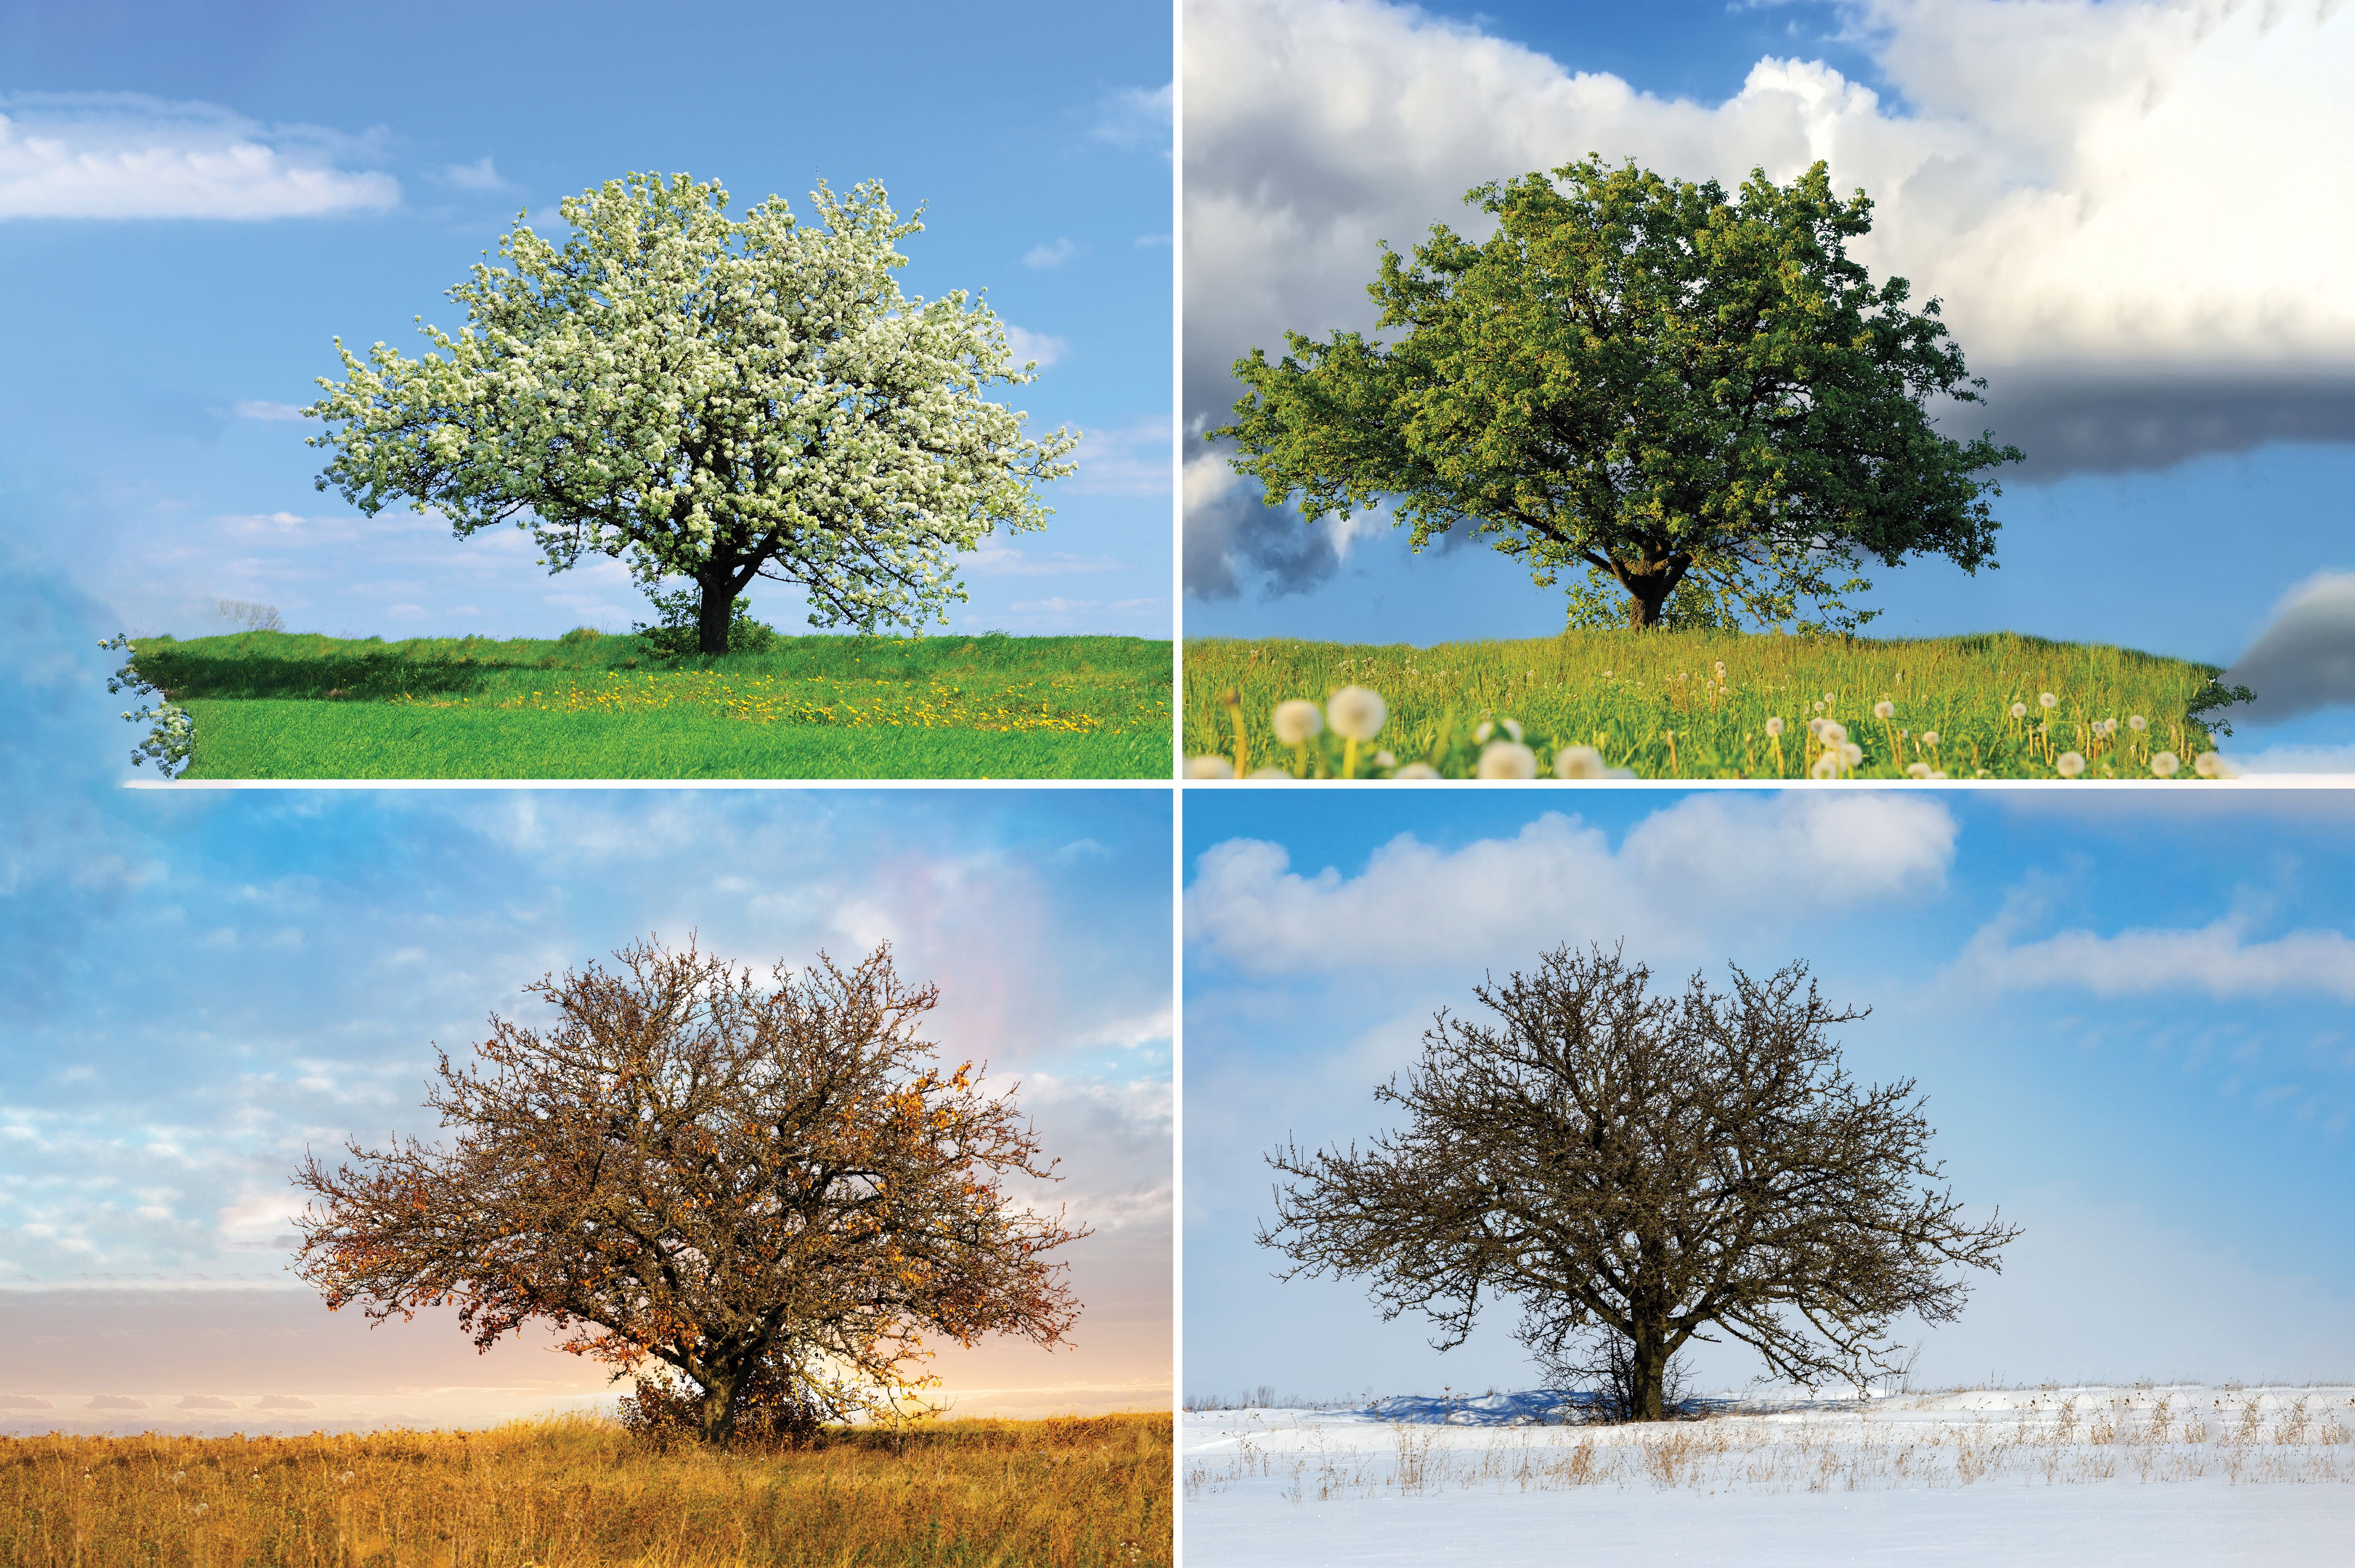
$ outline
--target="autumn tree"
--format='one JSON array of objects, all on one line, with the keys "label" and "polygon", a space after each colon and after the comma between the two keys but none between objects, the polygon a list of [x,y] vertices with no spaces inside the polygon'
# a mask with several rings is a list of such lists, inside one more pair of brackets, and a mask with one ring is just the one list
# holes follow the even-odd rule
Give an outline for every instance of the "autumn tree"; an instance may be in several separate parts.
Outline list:
[{"label": "autumn tree", "polygon": [[886,945],[847,971],[825,956],[797,975],[778,965],[767,984],[719,959],[646,942],[618,952],[616,969],[592,965],[530,987],[557,1014],[545,1033],[495,1017],[470,1068],[442,1054],[427,1105],[442,1118],[443,1143],[400,1140],[380,1152],[347,1146],[357,1163],[331,1169],[309,1154],[293,1180],[308,1195],[298,1269],[334,1309],[358,1303],[372,1320],[450,1303],[480,1349],[536,1319],[567,1335],[562,1347],[627,1372],[667,1370],[691,1390],[701,1438],[727,1446],[746,1390],[786,1396],[831,1420],[886,1409],[916,1378],[927,1334],[966,1343],[990,1333],[1060,1345],[1080,1310],[1048,1253],[1088,1232],[1013,1201],[1005,1179],[1052,1175],[1009,1090],[985,1092],[971,1063],[944,1069],[916,1029],[937,992],[901,985]]},{"label": "autumn tree", "polygon": [[1025,416],[984,396],[988,388],[1032,381],[1036,367],[1013,363],[1001,322],[961,290],[933,301],[902,296],[892,274],[908,261],[896,244],[923,225],[897,216],[880,185],[866,182],[843,198],[821,183],[806,222],[776,196],[731,220],[719,183],[633,174],[559,204],[572,234],[559,250],[522,221],[498,245],[506,267],[480,263],[449,294],[470,322],[455,337],[426,325],[432,350],[413,361],[378,342],[364,361],[336,340],[347,378],[304,411],[330,427],[309,443],[336,453],[318,480],[371,516],[395,500],[447,516],[460,537],[508,521],[529,529],[553,571],[597,555],[624,560],[650,593],[673,576],[693,583],[699,651],[725,652],[734,601],[759,576],[805,590],[813,625],[924,625],[963,597],[949,560],[996,528],[1036,529],[1048,515],[1030,485],[1071,474],[1071,434],[1023,437]]},{"label": "autumn tree", "polygon": [[1678,613],[1697,624],[1850,628],[1870,618],[1838,597],[1871,586],[1849,573],[1869,557],[1893,567],[1911,555],[1943,555],[1967,571],[1992,563],[1997,526],[1983,497],[1997,487],[1979,472],[2022,455],[1986,435],[1958,443],[1932,428],[1930,400],[1978,401],[1980,390],[1932,302],[1913,312],[1904,278],[1875,282],[1847,248],[1870,229],[1871,203],[1861,191],[1838,200],[1822,162],[1783,186],[1756,170],[1739,193],[1588,160],[1475,188],[1465,197],[1497,222],[1493,235],[1476,244],[1437,224],[1409,262],[1385,244],[1369,293],[1380,308],[1378,336],[1337,331],[1321,344],[1295,332],[1281,360],[1256,347],[1233,368],[1245,389],[1232,423],[1211,432],[1273,504],[1295,496],[1309,521],[1388,504],[1416,548],[1460,528],[1529,569],[1540,587],[1573,572],[1571,621],[1652,627]]},{"label": "autumn tree", "polygon": [[1967,1223],[1926,1152],[1932,1135],[1912,1080],[1860,1088],[1848,1077],[1830,1031],[1866,1014],[1825,1004],[1801,963],[1761,981],[1734,966],[1727,992],[1694,975],[1680,998],[1651,994],[1649,969],[1598,947],[1545,954],[1535,974],[1475,987],[1487,1021],[1436,1016],[1416,1069],[1376,1090],[1409,1124],[1359,1148],[1274,1151],[1276,1221],[1257,1238],[1293,1260],[1284,1275],[1365,1275],[1387,1319],[1418,1308],[1439,1326],[1441,1349],[1465,1340],[1487,1296],[1518,1300],[1520,1339],[1549,1369],[1614,1370],[1632,1418],[1662,1418],[1664,1373],[1683,1346],[1725,1335],[1753,1348],[1774,1371],[1807,1385],[1888,1373],[1899,1364],[1887,1332],[1902,1313],[1933,1323],[1954,1319],[1967,1294],[1948,1265],[1995,1268],[2016,1227]]}]

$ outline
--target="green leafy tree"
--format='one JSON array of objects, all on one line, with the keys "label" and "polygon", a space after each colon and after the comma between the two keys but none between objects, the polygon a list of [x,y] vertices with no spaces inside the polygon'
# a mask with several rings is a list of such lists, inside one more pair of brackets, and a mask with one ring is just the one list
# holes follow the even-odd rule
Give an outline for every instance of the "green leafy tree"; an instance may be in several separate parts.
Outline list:
[{"label": "green leafy tree", "polygon": [[[1733,201],[1716,182],[1689,183],[1588,160],[1475,189],[1465,197],[1497,219],[1496,233],[1476,245],[1438,224],[1410,262],[1385,245],[1371,293],[1387,342],[1340,331],[1321,344],[1294,333],[1280,362],[1256,348],[1234,368],[1246,389],[1231,424],[1209,433],[1234,443],[1233,464],[1275,502],[1296,495],[1309,521],[1389,503],[1416,548],[1459,526],[1529,568],[1540,587],[1583,568],[1571,598],[1572,624],[1620,618],[1636,629],[1674,621],[1851,629],[1867,619],[1838,598],[1871,586],[1851,574],[1868,555],[1892,567],[1910,555],[1942,554],[1967,571],[1996,563],[1986,469],[2022,456],[1987,434],[1962,443],[1931,427],[1930,400],[1982,400],[1934,302],[1910,312],[1906,280],[1874,281],[1846,246],[1870,230],[1871,204],[1861,191],[1841,203],[1821,162],[1783,187],[1756,170]],[[1803,621],[1802,600],[1814,600],[1825,621]]]},{"label": "green leafy tree", "polygon": [[1049,515],[1030,486],[1071,473],[1070,432],[1024,438],[1025,415],[988,400],[985,389],[1034,380],[1036,365],[1012,366],[1002,324],[960,290],[933,302],[899,293],[897,242],[922,224],[897,217],[879,184],[862,184],[846,199],[819,185],[811,224],[774,196],[731,220],[720,185],[634,174],[560,204],[573,234],[559,251],[522,222],[499,243],[507,268],[480,262],[448,296],[465,307],[470,324],[455,337],[425,325],[434,350],[410,361],[379,342],[364,362],[336,340],[347,377],[306,411],[330,427],[310,443],[336,453],[318,479],[371,516],[396,499],[448,516],[460,537],[507,521],[530,529],[553,571],[596,554],[627,560],[643,587],[682,577],[696,585],[699,651],[725,652],[733,603],[757,575],[803,588],[815,626],[924,625],[964,596],[948,559],[997,528],[1037,529]]}]

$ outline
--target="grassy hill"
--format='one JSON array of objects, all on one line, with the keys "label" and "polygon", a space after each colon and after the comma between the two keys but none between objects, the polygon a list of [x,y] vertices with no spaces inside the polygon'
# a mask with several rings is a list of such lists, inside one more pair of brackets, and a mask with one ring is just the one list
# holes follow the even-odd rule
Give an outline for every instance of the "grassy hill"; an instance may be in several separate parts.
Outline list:
[{"label": "grassy hill", "polygon": [[261,631],[190,640],[139,639],[133,645],[137,672],[193,715],[197,745],[187,778],[423,778],[1168,777],[1170,644],[1128,637],[793,637],[760,653],[659,657],[639,637],[581,630],[557,639],[432,638],[390,643]]},{"label": "grassy hill", "polygon": [[1303,748],[1279,743],[1270,720],[1276,703],[1298,698],[1320,703],[1344,685],[1367,687],[1383,698],[1389,715],[1380,735],[1360,750],[1359,776],[1426,762],[1448,777],[1472,774],[1487,741],[1518,729],[1544,774],[1563,748],[1593,746],[1604,765],[1647,778],[1806,778],[1824,751],[1807,721],[1829,719],[1862,753],[1840,776],[1903,778],[1911,768],[1952,777],[2055,778],[2073,752],[2088,777],[2154,778],[2153,758],[2169,752],[2186,779],[2222,730],[2217,667],[2119,648],[2004,634],[1902,640],[1584,630],[1552,638],[1446,644],[1426,648],[1261,639],[1198,639],[1185,644],[1182,746],[1187,755],[1235,757],[1240,721],[1245,772],[1273,765],[1295,775],[1338,773],[1343,753],[1328,732]]}]

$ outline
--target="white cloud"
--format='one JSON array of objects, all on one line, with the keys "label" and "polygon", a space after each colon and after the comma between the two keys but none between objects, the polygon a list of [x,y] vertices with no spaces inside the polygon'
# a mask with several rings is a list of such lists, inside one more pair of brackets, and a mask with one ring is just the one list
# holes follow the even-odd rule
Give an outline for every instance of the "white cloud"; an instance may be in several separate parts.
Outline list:
[{"label": "white cloud", "polygon": [[1043,369],[1058,362],[1069,349],[1068,340],[1057,336],[1032,332],[1012,324],[1001,321],[1000,325],[1006,336],[1011,358],[1017,366],[1035,360],[1037,368]]},{"label": "white cloud", "polygon": [[1156,90],[1122,89],[1107,96],[1100,106],[1098,122],[1091,132],[1092,136],[1124,149],[1158,144],[1164,156],[1168,156],[1174,117],[1174,83],[1166,83]]},{"label": "white cloud", "polygon": [[472,164],[446,165],[441,172],[440,177],[445,182],[462,188],[480,190],[496,190],[504,187],[508,184],[495,169],[492,157],[487,155]]},{"label": "white cloud", "polygon": [[1125,569],[1130,563],[1112,556],[1093,556],[1011,548],[995,537],[987,538],[971,557],[959,564],[964,573],[986,576],[1058,576]]},{"label": "white cloud", "polygon": [[1187,943],[1254,973],[1330,972],[1450,964],[1568,942],[1625,938],[1639,950],[1688,943],[1730,919],[1836,909],[1887,900],[1940,885],[1953,856],[1957,826],[1942,804],[1928,796],[1856,792],[1721,793],[1694,794],[1637,823],[1614,851],[1604,831],[1550,811],[1508,839],[1486,838],[1446,851],[1403,834],[1376,851],[1362,872],[1349,878],[1328,867],[1310,877],[1293,870],[1280,845],[1238,837],[1204,852],[1184,901]]},{"label": "white cloud", "polygon": [[1976,933],[1955,963],[1955,977],[1969,987],[1999,989],[2069,988],[2111,997],[2194,991],[2220,1000],[2305,992],[2355,1001],[2355,941],[2334,930],[2297,930],[2269,940],[2250,940],[2247,917],[2235,913],[2200,928],[2135,928],[2106,936],[2082,928],[2020,944],[2011,940],[2019,917],[2008,912]]},{"label": "white cloud", "polygon": [[267,421],[298,421],[305,418],[299,405],[256,400],[241,400],[233,404],[233,411],[237,418]]},{"label": "white cloud", "polygon": [[1022,259],[1025,265],[1037,269],[1053,269],[1059,267],[1075,253],[1076,248],[1068,238],[1060,237],[1050,243],[1042,243],[1027,251]]},{"label": "white cloud", "polygon": [[260,219],[389,208],[400,200],[400,184],[387,174],[335,167],[336,154],[349,147],[348,140],[304,127],[265,128],[216,105],[166,101],[137,94],[16,94],[0,101],[0,218],[173,218]]},{"label": "white cloud", "polygon": [[1975,367],[2345,368],[2355,362],[2355,304],[2328,261],[2355,249],[2355,206],[2318,196],[2338,187],[2355,123],[2355,5],[2140,0],[2006,5],[1867,0],[1854,14],[1904,109],[1826,66],[1800,59],[1759,59],[1736,95],[1715,106],[1651,96],[1606,73],[1570,74],[1550,59],[1455,23],[1371,0],[1197,0],[1186,27],[1188,335],[1208,397],[1233,356],[1282,332],[1365,325],[1378,239],[1408,248],[1435,221],[1476,227],[1459,198],[1473,185],[1600,154],[1684,176],[1738,182],[1754,165],[1783,179],[1822,157],[1839,189],[1865,187],[1876,201],[1876,232],[1858,250],[1875,267],[1912,278],[1917,300],[1938,294]]},{"label": "white cloud", "polygon": [[1075,493],[1135,496],[1168,495],[1172,485],[1171,463],[1175,422],[1168,414],[1158,414],[1138,420],[1126,426],[1082,431],[1081,442],[1070,459],[1078,465],[1078,472],[1064,483]]}]

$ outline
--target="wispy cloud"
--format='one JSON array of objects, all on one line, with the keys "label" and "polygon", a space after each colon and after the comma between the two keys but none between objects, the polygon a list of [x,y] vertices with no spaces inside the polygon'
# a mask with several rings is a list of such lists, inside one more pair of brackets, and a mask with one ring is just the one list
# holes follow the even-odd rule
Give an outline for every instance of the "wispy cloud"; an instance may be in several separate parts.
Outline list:
[{"label": "wispy cloud", "polygon": [[1169,155],[1174,104],[1174,83],[1167,83],[1156,89],[1125,89],[1115,91],[1100,102],[1097,122],[1089,133],[1095,139],[1126,149],[1156,144],[1165,157]]},{"label": "wispy cloud", "polygon": [[1048,270],[1056,269],[1075,253],[1076,248],[1067,237],[1058,237],[1054,241],[1035,246],[1026,253],[1022,259],[1025,265],[1036,269]]},{"label": "wispy cloud", "polygon": [[1070,344],[1061,336],[1042,333],[1035,333],[1010,323],[1001,322],[1013,360],[1017,365],[1034,361],[1039,368],[1048,368],[1058,362],[1068,352]]},{"label": "wispy cloud", "polygon": [[1173,420],[1166,413],[1110,429],[1082,431],[1081,443],[1071,457],[1079,471],[1067,483],[1074,493],[1137,496],[1167,495],[1172,487]]},{"label": "wispy cloud", "polygon": [[2012,933],[2018,917],[2009,912],[1977,933],[1956,963],[1957,976],[1968,986],[2000,990],[2072,988],[2107,997],[2191,991],[2219,999],[2260,997],[2286,993],[2317,994],[2355,1001],[2355,941],[2336,930],[2300,930],[2261,941],[2250,938],[2247,916],[2237,912],[2200,928],[2136,928],[2105,936],[2085,929],[2065,931],[2040,940],[2014,943]]},{"label": "wispy cloud", "polygon": [[336,167],[337,156],[359,146],[354,139],[311,127],[264,127],[219,106],[126,93],[15,94],[0,100],[0,218],[200,219],[250,220],[386,209],[399,203],[400,185],[389,174]]},{"label": "wispy cloud", "polygon": [[443,182],[464,189],[482,190],[495,190],[506,187],[508,184],[495,169],[492,157],[487,155],[473,163],[447,165],[440,171],[438,177]]},{"label": "wispy cloud", "polygon": [[233,412],[237,418],[266,421],[299,421],[304,417],[299,405],[256,400],[241,400],[233,404]]}]

